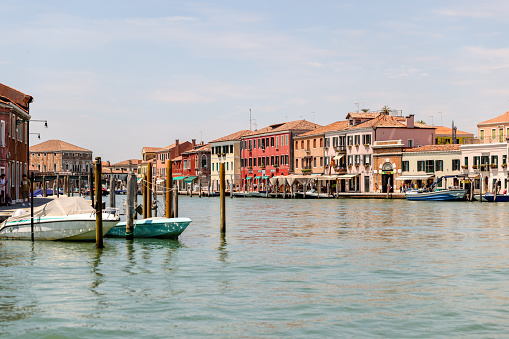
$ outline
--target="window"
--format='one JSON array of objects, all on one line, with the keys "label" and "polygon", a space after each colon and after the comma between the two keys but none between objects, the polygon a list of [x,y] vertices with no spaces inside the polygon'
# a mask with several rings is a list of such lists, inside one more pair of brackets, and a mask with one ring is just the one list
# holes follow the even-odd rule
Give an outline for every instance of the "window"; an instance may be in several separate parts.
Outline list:
[{"label": "window", "polygon": [[363,137],[363,144],[366,145],[370,145],[371,143],[371,135],[369,134],[365,134],[361,137]]},{"label": "window", "polygon": [[355,145],[359,145],[360,143],[360,135],[355,135],[354,137],[354,141]]},{"label": "window", "polygon": [[484,136],[484,130],[480,130],[480,138],[481,140],[484,139],[485,134]]},{"label": "window", "polygon": [[491,132],[492,132],[491,135],[492,140],[496,140],[496,129],[493,128]]},{"label": "window", "polygon": [[370,165],[371,163],[371,156],[370,154],[367,154],[363,155],[363,161],[364,165]]},{"label": "window", "polygon": [[326,157],[325,158],[325,166],[329,166],[330,164],[330,157],[328,156]]},{"label": "window", "polygon": [[295,150],[298,150],[298,141],[296,141],[295,144]]},{"label": "window", "polygon": [[498,156],[496,155],[492,155],[491,158],[491,165],[494,165],[498,167]]},{"label": "window", "polygon": [[353,136],[348,136],[347,140],[347,144],[348,146],[352,146],[353,144]]},{"label": "window", "polygon": [[436,160],[435,163],[435,171],[443,171],[443,160]]},{"label": "window", "polygon": [[360,155],[355,155],[355,165],[359,165],[360,163]]},{"label": "window", "polygon": [[252,148],[252,140],[249,140],[249,150],[253,149]]},{"label": "window", "polygon": [[253,159],[251,158],[249,158],[249,167],[253,167],[252,166]]},{"label": "window", "polygon": [[233,145],[230,145],[230,153],[233,153]]},{"label": "window", "polygon": [[503,155],[502,158],[502,164],[507,164],[507,155]]},{"label": "window", "polygon": [[271,147],[274,147],[274,137],[271,137]]},{"label": "window", "polygon": [[316,157],[313,157],[313,164],[314,162],[313,167],[316,167],[317,161],[316,162]]},{"label": "window", "polygon": [[330,147],[330,138],[326,138],[325,141],[325,147]]},{"label": "window", "polygon": [[409,171],[409,161],[403,161],[402,164],[402,171]]},{"label": "window", "polygon": [[428,173],[433,173],[435,169],[435,161],[433,160],[426,160],[425,163],[425,171]]},{"label": "window", "polygon": [[351,165],[349,166],[353,165],[353,155],[348,155],[348,165]]},{"label": "window", "polygon": [[0,123],[0,145],[1,147],[5,147],[6,145],[6,125],[4,120],[3,119]]},{"label": "window", "polygon": [[453,159],[452,162],[452,169],[453,171],[461,169],[460,168],[460,159]]},{"label": "window", "polygon": [[479,166],[480,164],[480,157],[478,156],[474,156],[473,159],[473,165],[475,166]]},{"label": "window", "polygon": [[298,168],[299,167],[298,163],[298,159],[295,159],[295,167]]},{"label": "window", "polygon": [[270,159],[270,165],[273,166],[274,164],[274,156],[271,156]]},{"label": "window", "polygon": [[425,171],[425,161],[418,161],[417,163],[418,171]]},{"label": "window", "polygon": [[301,149],[304,149],[304,140],[302,140],[301,143]]},{"label": "window", "polygon": [[279,140],[280,142],[279,136],[276,136],[276,147],[278,150],[279,146]]},{"label": "window", "polygon": [[288,155],[285,155],[285,165],[288,165]]},{"label": "window", "polygon": [[313,139],[313,148],[316,149],[316,144],[317,146],[316,140],[317,139]]},{"label": "window", "polygon": [[504,137],[503,133],[504,135],[503,131],[504,132],[503,128],[499,128],[499,142],[503,142]]},{"label": "window", "polygon": [[323,166],[323,157],[320,157],[320,166]]},{"label": "window", "polygon": [[257,165],[257,158],[253,158],[253,166],[256,167]]},{"label": "window", "polygon": [[323,140],[324,139],[320,138],[320,147],[323,147]]},{"label": "window", "polygon": [[414,147],[414,140],[412,139],[408,139],[408,147]]}]

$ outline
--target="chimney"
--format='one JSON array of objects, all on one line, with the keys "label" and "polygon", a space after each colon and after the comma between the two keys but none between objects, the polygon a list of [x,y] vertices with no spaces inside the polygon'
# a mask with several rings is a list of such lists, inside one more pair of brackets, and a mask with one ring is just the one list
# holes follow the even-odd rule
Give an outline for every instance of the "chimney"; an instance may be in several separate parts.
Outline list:
[{"label": "chimney", "polygon": [[110,161],[107,161],[107,166],[110,167],[111,166]]},{"label": "chimney", "polygon": [[412,114],[406,117],[406,122],[407,128],[414,128],[414,115]]},{"label": "chimney", "polygon": [[192,144],[193,150],[196,146],[196,139],[192,139]]},{"label": "chimney", "polygon": [[180,154],[180,148],[179,139],[176,139],[175,142],[175,157],[179,156]]}]

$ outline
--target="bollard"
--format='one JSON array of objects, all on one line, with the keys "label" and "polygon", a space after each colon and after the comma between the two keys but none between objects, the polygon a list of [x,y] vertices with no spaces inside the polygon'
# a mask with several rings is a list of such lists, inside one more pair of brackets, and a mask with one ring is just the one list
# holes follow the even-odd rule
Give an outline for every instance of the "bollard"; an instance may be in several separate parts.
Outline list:
[{"label": "bollard", "polygon": [[147,200],[148,202],[147,195],[147,176],[145,175],[143,175],[142,180],[142,185],[143,203],[143,219],[146,219],[147,217]]},{"label": "bollard", "polygon": [[96,156],[95,171],[95,186],[97,190],[96,199],[96,248],[104,248],[103,242],[102,221],[102,196],[101,187],[102,189],[101,180],[102,173],[101,162],[101,158]]},{"label": "bollard", "polygon": [[220,163],[220,222],[221,234],[225,234],[226,233],[225,212],[225,165],[224,163]]},{"label": "bollard", "polygon": [[178,218],[178,190],[175,190],[173,191],[174,195],[174,208],[173,210],[174,218]]},{"label": "bollard", "polygon": [[134,225],[135,201],[135,197],[137,193],[136,177],[134,176],[132,171],[128,173],[127,182],[127,190],[126,227],[125,235],[127,240],[130,240],[134,238]]},{"label": "bollard", "polygon": [[167,169],[166,174],[166,202],[165,200],[166,206],[166,218],[172,218],[173,216],[173,193],[172,188],[173,190],[172,168],[172,161],[167,159],[166,164]]},{"label": "bollard", "polygon": [[147,201],[146,218],[151,218],[152,216],[152,191],[153,193],[152,180],[153,176],[152,175],[152,163],[148,161],[147,166],[147,182],[146,180],[147,188]]}]

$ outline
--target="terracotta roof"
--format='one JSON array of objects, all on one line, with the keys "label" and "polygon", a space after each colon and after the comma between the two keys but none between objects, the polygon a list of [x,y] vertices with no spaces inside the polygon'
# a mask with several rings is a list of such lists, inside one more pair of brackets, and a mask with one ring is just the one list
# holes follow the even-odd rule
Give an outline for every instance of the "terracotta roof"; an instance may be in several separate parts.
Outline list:
[{"label": "terracotta roof", "polygon": [[49,140],[30,147],[30,152],[44,152],[67,151],[72,151],[89,152],[93,152],[91,151],[71,144],[60,140]]},{"label": "terracotta roof", "polygon": [[174,161],[181,161],[182,160],[182,156],[177,156],[179,157],[175,157],[174,159],[171,160]]},{"label": "terracotta roof", "polygon": [[209,143],[227,141],[236,140],[240,140],[241,137],[247,135],[251,133],[251,131],[249,130],[242,130],[232,134],[216,139],[209,142]]},{"label": "terracotta roof", "polygon": [[181,153],[183,154],[189,154],[199,152],[205,152],[210,151],[210,144],[207,144],[199,146],[197,148]]},{"label": "terracotta roof", "polygon": [[164,150],[164,148],[156,147],[143,147],[142,152],[143,153],[147,153],[156,152],[162,150]]},{"label": "terracotta roof", "polygon": [[348,118],[357,119],[372,119],[377,117],[382,113],[378,112],[352,112],[348,113],[345,119],[350,119]]},{"label": "terracotta roof", "polygon": [[[447,127],[441,126],[434,126],[436,131],[435,134],[437,136],[451,136],[452,134],[452,129]],[[473,138],[473,134],[471,133],[461,131],[457,130],[456,132],[456,136],[471,137]]]},{"label": "terracotta roof", "polygon": [[404,149],[404,152],[430,152],[434,151],[437,152],[460,150],[460,145],[458,144],[447,144],[443,145],[427,145],[414,148],[410,148]]},{"label": "terracotta roof", "polygon": [[323,134],[327,132],[334,131],[338,131],[348,129],[349,125],[349,121],[345,120],[343,121],[338,121],[325,126],[319,127],[311,131],[298,135],[296,138],[306,137],[316,135]]},{"label": "terracotta roof", "polygon": [[127,166],[129,165],[129,161],[131,161],[131,165],[136,165],[142,162],[142,160],[138,159],[130,159],[114,164],[110,165],[113,166]]},{"label": "terracotta roof", "polygon": [[33,101],[33,97],[29,95],[23,93],[10,87],[0,83],[0,97],[1,97],[15,104],[21,108],[26,111],[28,111],[28,104]]},{"label": "terracotta roof", "polygon": [[509,111],[499,116],[483,122],[477,124],[479,125],[483,124],[498,123],[502,123],[509,122]]},{"label": "terracotta roof", "polygon": [[[383,114],[373,119],[357,125],[349,127],[351,129],[355,129],[370,128],[368,127],[375,128],[406,128],[406,118],[402,117],[397,117]],[[434,128],[434,127],[423,124],[414,121],[414,127],[417,128]]]},{"label": "terracotta roof", "polygon": [[271,125],[245,135],[245,137],[249,137],[262,134],[274,133],[287,131],[298,130],[313,130],[317,128],[323,126],[304,120],[293,121],[284,123],[280,123]]}]

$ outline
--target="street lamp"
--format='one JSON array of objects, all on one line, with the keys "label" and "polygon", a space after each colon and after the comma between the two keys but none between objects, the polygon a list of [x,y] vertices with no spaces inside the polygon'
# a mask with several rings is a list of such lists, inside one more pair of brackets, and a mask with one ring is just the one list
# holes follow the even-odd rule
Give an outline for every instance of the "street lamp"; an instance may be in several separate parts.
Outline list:
[{"label": "street lamp", "polygon": [[44,122],[44,127],[47,128],[48,128],[48,125],[47,120],[32,120],[31,118],[30,122]]},{"label": "street lamp", "polygon": [[37,135],[39,140],[41,137],[40,138],[40,133],[28,133],[32,135]]}]

